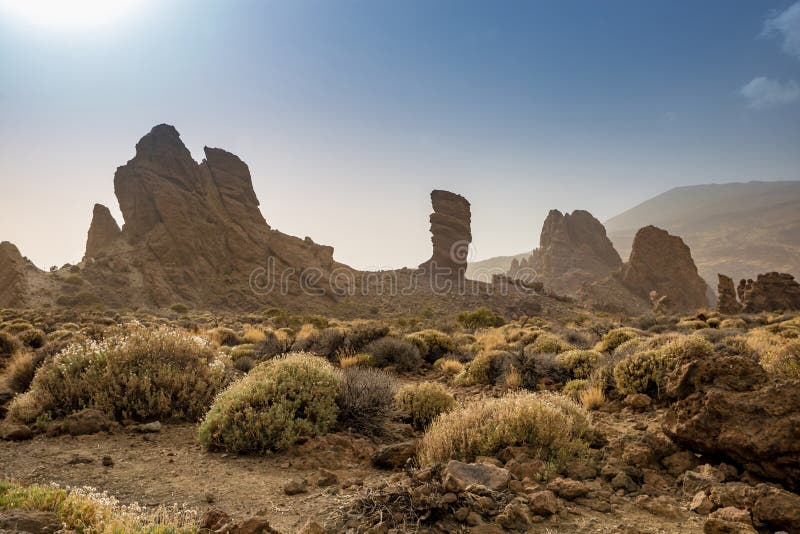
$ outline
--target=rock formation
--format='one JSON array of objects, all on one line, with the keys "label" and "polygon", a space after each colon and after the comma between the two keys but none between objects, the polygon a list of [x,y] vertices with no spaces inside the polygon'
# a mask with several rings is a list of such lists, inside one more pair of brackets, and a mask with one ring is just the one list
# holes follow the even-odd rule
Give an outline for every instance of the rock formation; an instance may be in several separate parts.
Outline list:
[{"label": "rock formation", "polygon": [[0,245],[0,308],[8,308],[21,306],[25,303],[27,288],[25,273],[27,261],[22,256],[16,246],[8,242],[2,242]]},{"label": "rock formation", "polygon": [[100,204],[95,204],[93,212],[93,216],[88,233],[84,260],[95,258],[99,255],[109,252],[114,243],[121,237],[121,230],[107,207]]},{"label": "rock formation", "polygon": [[718,276],[718,296],[717,309],[720,313],[727,314],[735,314],[741,312],[741,306],[737,300],[737,295],[733,281],[730,277],[720,273]]},{"label": "rock formation", "polygon": [[785,310],[793,310],[800,309],[800,286],[791,274],[774,272],[759,274],[756,280],[741,280],[737,288],[738,295],[745,313],[757,313],[762,311]]},{"label": "rock formation", "polygon": [[636,233],[629,261],[622,267],[620,282],[642,298],[648,299],[651,292],[655,291],[658,295],[667,297],[674,310],[690,310],[708,306],[707,285],[699,275],[689,249],[682,239],[654,226],[646,226]]},{"label": "rock formation", "polygon": [[470,203],[462,196],[444,190],[434,190],[431,194],[433,212],[430,217],[433,251],[432,257],[420,266],[421,272],[444,279],[463,281],[467,265],[467,258],[472,237],[471,232],[471,218]]},{"label": "rock formation", "polygon": [[696,452],[710,456],[727,458],[759,476],[779,481],[796,491],[800,488],[800,394],[800,381],[794,380],[772,383],[761,366],[749,357],[716,355],[695,359],[690,356],[679,359],[675,369],[668,378],[665,390],[667,396],[673,401],[664,417],[662,428],[673,441]]}]

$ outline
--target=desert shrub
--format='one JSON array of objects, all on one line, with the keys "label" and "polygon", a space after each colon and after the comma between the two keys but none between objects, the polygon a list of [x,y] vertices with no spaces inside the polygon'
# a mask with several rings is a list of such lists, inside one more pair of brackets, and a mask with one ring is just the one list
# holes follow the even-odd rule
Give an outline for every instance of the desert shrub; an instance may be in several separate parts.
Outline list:
[{"label": "desert shrub", "polygon": [[494,384],[509,370],[513,360],[513,355],[506,351],[493,350],[480,353],[467,367],[462,384],[479,384],[490,385]]},{"label": "desert shrub", "polygon": [[666,343],[660,348],[660,352],[663,358],[670,362],[679,358],[698,359],[703,359],[712,356],[714,351],[712,343],[698,336],[692,335],[690,336],[680,336]]},{"label": "desert shrub", "polygon": [[566,382],[569,376],[565,370],[557,361],[557,354],[553,353],[530,353],[526,351],[521,360],[519,370],[522,376],[523,386],[528,389],[535,389],[541,384],[547,386],[551,386],[555,384]]},{"label": "desert shrub", "polygon": [[171,310],[178,314],[182,315],[188,313],[189,309],[188,306],[182,303],[177,303],[170,306]]},{"label": "desert shrub", "polygon": [[21,343],[14,335],[9,332],[4,331],[0,331],[0,363],[21,348]]},{"label": "desert shrub", "polygon": [[98,304],[102,301],[95,294],[85,291],[72,295],[61,295],[56,300],[56,304],[67,307],[84,306],[90,306]]},{"label": "desert shrub", "polygon": [[430,329],[416,332],[407,336],[405,338],[415,344],[421,356],[427,361],[432,363],[442,356],[455,350],[455,345],[452,338],[448,335],[439,331]]},{"label": "desert shrub", "polygon": [[315,328],[308,333],[301,331],[296,338],[291,350],[295,352],[309,352],[318,356],[330,359],[334,357],[337,351],[344,346],[345,338],[345,333],[342,328],[334,327],[328,327],[320,330]]},{"label": "desert shrub", "polygon": [[630,328],[623,327],[613,329],[604,334],[594,349],[600,352],[613,352],[617,347],[630,340],[641,335],[637,330]]},{"label": "desert shrub", "polygon": [[643,337],[635,337],[619,345],[612,353],[614,357],[621,359],[625,357],[642,351],[646,349],[648,345],[648,339]]},{"label": "desert shrub", "polygon": [[223,378],[223,369],[214,361],[214,352],[201,341],[182,332],[168,329],[149,330],[142,328],[134,328],[127,332],[111,336],[100,342],[90,341],[72,345],[54,357],[44,362],[35,375],[28,392],[15,398],[9,406],[9,415],[26,423],[42,414],[54,419],[85,408],[96,408],[117,419],[147,420],[177,418],[194,421],[202,416],[219,388]]},{"label": "desert shrub", "polygon": [[470,311],[464,311],[457,314],[456,318],[457,322],[465,328],[474,330],[480,328],[498,327],[504,324],[503,318],[488,308],[483,307]]},{"label": "desert shrub", "polygon": [[524,384],[522,374],[517,368],[512,366],[511,368],[507,370],[503,378],[503,381],[506,388],[510,390],[516,390],[522,388]]},{"label": "desert shrub", "polygon": [[84,284],[85,282],[80,276],[72,274],[74,275],[70,275],[63,279],[64,282],[71,285],[79,286]]},{"label": "desert shrub", "polygon": [[475,401],[442,415],[429,426],[420,443],[418,457],[422,465],[451,460],[474,461],[477,456],[493,456],[506,447],[515,446],[526,446],[538,451],[540,459],[558,468],[587,449],[586,437],[589,427],[585,414],[577,404],[565,398],[557,399],[551,395],[527,393],[508,395],[504,397]]},{"label": "desert shrub", "polygon": [[337,405],[339,409],[339,422],[342,427],[367,435],[379,435],[384,433],[388,421],[392,413],[395,391],[395,386],[392,377],[383,370],[367,368],[352,367],[345,369],[342,373],[342,382],[337,400]]},{"label": "desert shrub", "polygon": [[235,346],[242,343],[241,339],[234,330],[226,327],[218,327],[208,332],[209,340],[218,346]]},{"label": "desert shrub", "polygon": [[565,384],[563,389],[562,394],[574,400],[579,400],[579,396],[582,392],[588,388],[590,384],[588,380],[584,379],[574,379],[569,381]]},{"label": "desert shrub", "polygon": [[371,355],[364,353],[356,353],[352,351],[342,351],[340,350],[337,356],[340,366],[343,369],[354,367],[374,367],[374,361]]},{"label": "desert shrub", "polygon": [[567,372],[571,376],[576,379],[585,379],[589,377],[594,369],[602,359],[603,355],[596,351],[575,349],[558,354],[556,360]]},{"label": "desert shrub", "polygon": [[441,358],[435,362],[435,367],[441,370],[445,374],[449,376],[454,376],[458,374],[464,370],[464,364],[457,359],[447,358]]},{"label": "desert shrub", "polygon": [[28,347],[34,349],[38,349],[43,347],[47,341],[45,333],[40,329],[32,328],[23,331],[18,334],[17,335],[18,340]]},{"label": "desert shrub", "polygon": [[463,333],[455,333],[452,337],[454,343],[457,348],[465,347],[470,345],[476,342],[476,338],[473,334]]},{"label": "desert shrub", "polygon": [[704,320],[694,319],[685,319],[678,322],[675,326],[680,329],[686,329],[697,330],[707,328],[710,326]]},{"label": "desert shrub", "polygon": [[736,355],[748,357],[758,361],[759,357],[757,353],[750,347],[745,336],[741,335],[733,335],[722,339],[714,345],[714,353],[724,356],[734,356]]},{"label": "desert shrub", "polygon": [[711,328],[719,328],[721,324],[721,322],[720,318],[716,317],[711,317],[706,320],[706,324]]},{"label": "desert shrub", "polygon": [[763,368],[772,376],[784,379],[800,379],[800,340],[790,340],[766,352],[760,361]]},{"label": "desert shrub", "polygon": [[268,359],[281,354],[288,352],[293,342],[286,332],[267,330],[263,332],[263,339],[253,344],[252,347],[256,354],[256,358],[260,360]]},{"label": "desert shrub", "polygon": [[541,333],[534,342],[526,346],[524,350],[526,355],[531,354],[541,354],[548,353],[557,354],[571,349],[572,347],[555,335],[547,333]]},{"label": "desert shrub", "polygon": [[251,344],[256,344],[265,341],[267,336],[266,332],[262,329],[258,328],[248,325],[244,329],[241,337],[244,343]]},{"label": "desert shrub", "polygon": [[423,383],[409,384],[405,385],[399,389],[395,397],[395,403],[401,415],[417,429],[422,430],[427,426],[438,416],[451,410],[455,404],[455,399],[445,386],[435,382],[421,382]]},{"label": "desert shrub", "polygon": [[563,337],[568,344],[581,349],[587,349],[592,347],[597,338],[593,332],[573,329],[571,328],[566,328],[562,333]]},{"label": "desert shrub", "polygon": [[727,318],[720,321],[719,327],[723,329],[745,329],[747,326],[747,322],[740,318]]},{"label": "desert shrub", "polygon": [[249,373],[255,366],[257,362],[252,356],[248,355],[241,355],[233,357],[232,355],[233,367],[243,373]]},{"label": "desert shrub", "polygon": [[415,369],[419,367],[421,363],[421,359],[420,352],[414,344],[404,339],[387,336],[369,343],[365,348],[365,352],[372,356],[374,363],[377,367],[383,367],[392,366],[402,371],[406,371]]},{"label": "desert shrub", "polygon": [[306,353],[291,353],[259,364],[243,378],[229,387],[217,397],[199,428],[198,435],[200,442],[209,449],[243,453],[257,453],[285,449],[302,437],[313,437],[327,433],[336,423],[338,412],[336,401],[340,390],[341,378],[332,365],[320,357]]},{"label": "desert shrub", "polygon": [[0,376],[0,383],[5,386],[11,391],[15,393],[23,393],[28,389],[33,379],[36,369],[43,361],[44,355],[28,351],[19,351],[14,354],[6,367]]},{"label": "desert shrub", "polygon": [[649,351],[628,356],[617,363],[613,372],[617,389],[621,394],[626,395],[637,393],[644,393],[654,398],[658,398],[663,388],[666,375],[670,368],[670,361],[660,351]]},{"label": "desert shrub", "polygon": [[354,323],[350,326],[346,334],[346,338],[345,343],[346,347],[353,351],[358,352],[362,351],[365,346],[371,342],[384,337],[389,334],[390,329],[388,325],[379,321],[365,321]]},{"label": "desert shrub", "polygon": [[596,410],[600,408],[605,401],[605,395],[604,388],[600,385],[592,385],[579,393],[579,400],[582,406],[587,410]]}]

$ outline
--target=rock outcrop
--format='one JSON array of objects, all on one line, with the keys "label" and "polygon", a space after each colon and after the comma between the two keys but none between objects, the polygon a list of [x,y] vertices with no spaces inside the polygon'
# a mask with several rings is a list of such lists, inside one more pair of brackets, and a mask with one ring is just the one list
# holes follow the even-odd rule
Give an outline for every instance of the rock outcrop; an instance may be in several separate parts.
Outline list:
[{"label": "rock outcrop", "polygon": [[434,276],[438,279],[463,281],[466,269],[469,250],[472,238],[471,231],[471,218],[470,203],[462,196],[444,190],[434,190],[431,194],[433,212],[430,217],[433,250],[432,257],[419,267],[424,274]]},{"label": "rock outcrop", "polygon": [[0,245],[0,308],[6,308],[19,307],[25,304],[27,291],[26,270],[27,261],[20,253],[16,246],[9,242],[2,242]]},{"label": "rock outcrop", "polygon": [[720,273],[718,276],[718,284],[717,311],[724,314],[735,314],[740,312],[742,307],[737,300],[737,295],[733,280],[729,277]]},{"label": "rock outcrop", "polygon": [[645,299],[649,299],[651,292],[655,291],[657,295],[667,297],[671,307],[676,310],[690,310],[708,306],[707,285],[699,275],[689,249],[682,239],[654,226],[648,226],[639,230],[635,236],[629,261],[622,267],[621,282],[634,293]]},{"label": "rock outcrop", "polygon": [[100,204],[95,204],[93,212],[93,216],[88,233],[84,259],[96,258],[100,255],[110,252],[114,244],[121,237],[122,233],[116,221],[111,214],[107,207]]},{"label": "rock outcrop", "polygon": [[762,311],[785,310],[795,310],[800,309],[800,286],[791,274],[774,272],[759,274],[756,280],[741,280],[737,288],[738,295],[745,313],[757,313]]},{"label": "rock outcrop", "polygon": [[675,370],[668,377],[665,393],[673,401],[662,422],[662,429],[673,441],[693,451],[715,457],[727,458],[757,475],[778,481],[795,491],[800,488],[800,380],[772,383],[760,365],[749,357],[715,355],[701,358],[684,357],[678,360]]}]

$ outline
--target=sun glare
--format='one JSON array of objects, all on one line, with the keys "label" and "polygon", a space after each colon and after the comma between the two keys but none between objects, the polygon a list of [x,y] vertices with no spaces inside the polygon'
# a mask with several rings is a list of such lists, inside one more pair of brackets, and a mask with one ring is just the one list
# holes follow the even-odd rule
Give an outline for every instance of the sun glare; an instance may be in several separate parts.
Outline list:
[{"label": "sun glare", "polygon": [[0,17],[7,18],[14,17],[25,23],[50,30],[70,31],[96,29],[114,24],[124,19],[149,0],[0,0]]}]

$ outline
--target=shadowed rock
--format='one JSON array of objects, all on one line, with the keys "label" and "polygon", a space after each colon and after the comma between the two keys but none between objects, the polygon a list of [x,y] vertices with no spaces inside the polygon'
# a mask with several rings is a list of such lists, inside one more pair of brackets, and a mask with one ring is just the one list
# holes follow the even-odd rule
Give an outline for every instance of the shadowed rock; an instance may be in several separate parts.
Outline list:
[{"label": "shadowed rock", "polygon": [[100,204],[95,204],[93,212],[93,216],[88,233],[84,260],[96,257],[105,253],[109,252],[115,241],[121,237],[121,230],[107,207]]},{"label": "shadowed rock", "polygon": [[434,190],[431,194],[433,212],[430,217],[433,250],[432,257],[419,267],[424,273],[454,280],[463,281],[467,265],[469,246],[472,240],[470,203],[462,196],[444,190]]},{"label": "shadowed rock", "polygon": [[720,273],[718,276],[718,294],[717,309],[720,313],[729,314],[735,314],[741,312],[741,306],[737,300],[737,296],[733,281],[731,278]]},{"label": "shadowed rock", "polygon": [[737,292],[741,301],[744,313],[757,313],[762,311],[785,310],[793,310],[800,309],[800,286],[791,274],[774,272],[759,274],[756,280],[741,280],[737,288]]}]

